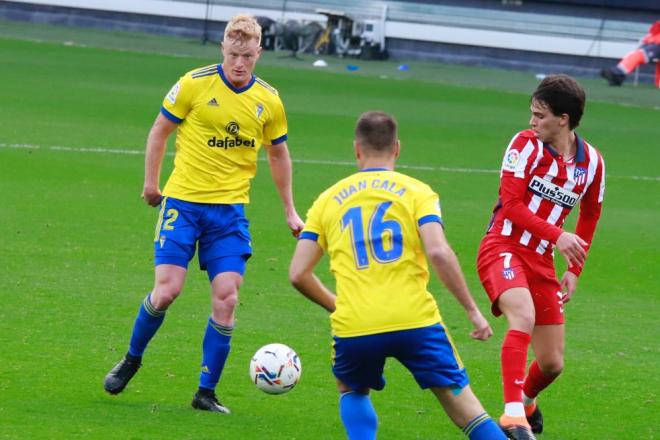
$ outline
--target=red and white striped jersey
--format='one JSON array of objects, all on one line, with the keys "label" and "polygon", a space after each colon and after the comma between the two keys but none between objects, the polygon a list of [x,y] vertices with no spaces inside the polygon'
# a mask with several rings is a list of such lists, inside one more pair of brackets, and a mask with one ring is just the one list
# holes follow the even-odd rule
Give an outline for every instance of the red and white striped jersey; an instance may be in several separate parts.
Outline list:
[{"label": "red and white striped jersey", "polygon": [[[575,233],[590,244],[600,215],[605,187],[605,168],[602,156],[595,148],[576,135],[577,148],[575,157],[565,162],[553,147],[540,141],[531,130],[525,130],[515,135],[507,148],[501,168],[499,196],[487,233],[508,238],[514,242],[535,250],[540,255],[551,257],[554,244],[561,234],[565,218],[576,205],[580,203],[580,211]],[[571,271],[579,275],[581,268],[572,267]]]}]

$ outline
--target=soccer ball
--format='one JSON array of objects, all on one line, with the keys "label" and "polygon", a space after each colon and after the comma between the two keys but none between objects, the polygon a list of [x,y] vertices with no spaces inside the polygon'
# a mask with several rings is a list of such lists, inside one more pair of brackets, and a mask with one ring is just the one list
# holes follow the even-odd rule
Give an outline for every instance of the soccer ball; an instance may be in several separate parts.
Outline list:
[{"label": "soccer ball", "polygon": [[282,394],[291,390],[298,382],[301,376],[302,368],[300,359],[293,349],[283,344],[277,343],[273,343],[261,347],[254,355],[250,363],[250,377],[253,383],[261,390],[269,394]]}]

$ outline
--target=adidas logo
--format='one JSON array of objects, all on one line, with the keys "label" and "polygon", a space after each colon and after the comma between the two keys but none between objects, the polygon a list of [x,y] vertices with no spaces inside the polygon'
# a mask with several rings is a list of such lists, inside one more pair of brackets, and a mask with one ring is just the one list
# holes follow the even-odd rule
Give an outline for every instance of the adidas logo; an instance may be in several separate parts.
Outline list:
[{"label": "adidas logo", "polygon": [[216,98],[212,98],[212,99],[208,101],[207,105],[212,106],[219,106],[218,102],[217,102]]}]

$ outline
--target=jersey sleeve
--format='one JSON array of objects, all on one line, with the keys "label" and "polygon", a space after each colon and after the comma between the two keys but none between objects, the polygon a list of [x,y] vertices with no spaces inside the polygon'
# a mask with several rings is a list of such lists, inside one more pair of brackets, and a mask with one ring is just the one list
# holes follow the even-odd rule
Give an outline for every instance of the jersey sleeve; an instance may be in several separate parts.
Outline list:
[{"label": "jersey sleeve", "polygon": [[418,227],[430,222],[437,222],[444,226],[439,198],[439,197],[430,187],[426,187],[424,192],[420,191],[420,195],[416,201],[415,212],[415,219],[417,222]]},{"label": "jersey sleeve", "polygon": [[327,250],[327,240],[326,235],[322,226],[322,222],[323,206],[325,206],[325,199],[322,194],[313,204],[307,213],[307,217],[304,228],[299,237],[299,239],[306,239],[316,241],[322,249]]},{"label": "jersey sleeve", "polygon": [[563,231],[558,227],[549,223],[538,217],[528,209],[524,202],[524,196],[527,189],[527,181],[538,153],[538,148],[532,140],[533,135],[532,131],[523,131],[514,137],[510,143],[505,153],[501,168],[500,191],[500,200],[502,207],[502,214],[516,225],[528,231],[533,235],[544,240],[555,243]]},{"label": "jersey sleeve", "polygon": [[264,143],[272,145],[280,144],[288,139],[288,126],[284,106],[278,95],[276,95],[273,100],[271,107],[270,117],[264,127]]},{"label": "jersey sleeve", "polygon": [[186,75],[181,77],[177,83],[173,85],[163,101],[161,109],[161,113],[167,118],[173,122],[180,123],[186,118],[192,107],[192,84],[190,75]]},{"label": "jersey sleeve", "polygon": [[[576,228],[576,234],[587,242],[586,250],[588,251],[591,246],[597,224],[601,214],[605,187],[605,166],[602,158],[599,154],[599,160],[594,180],[587,190],[580,203],[580,208]],[[573,265],[567,270],[579,276],[584,266]]]},{"label": "jersey sleeve", "polygon": [[519,178],[524,179],[531,169],[538,153],[538,146],[533,142],[534,136],[530,130],[525,130],[515,135],[510,142],[505,152],[501,167],[501,176],[510,175]]}]

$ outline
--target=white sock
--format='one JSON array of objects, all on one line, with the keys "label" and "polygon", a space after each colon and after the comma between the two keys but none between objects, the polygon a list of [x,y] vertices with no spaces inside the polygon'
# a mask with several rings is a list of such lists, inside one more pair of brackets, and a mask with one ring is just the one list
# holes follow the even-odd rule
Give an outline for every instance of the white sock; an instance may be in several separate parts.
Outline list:
[{"label": "white sock", "polygon": [[508,402],[510,403],[505,403],[505,407],[504,411],[505,415],[512,417],[525,417],[524,407],[522,402]]}]

